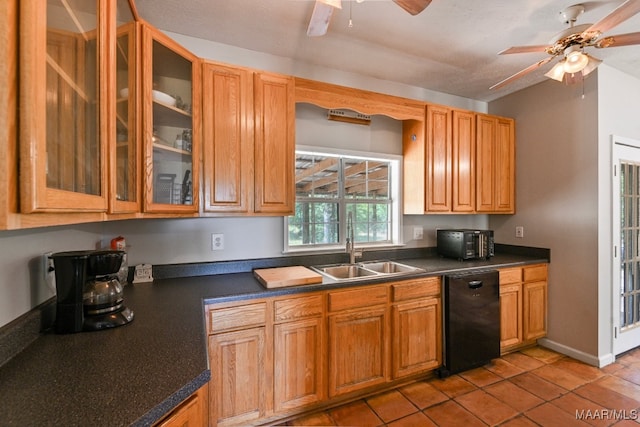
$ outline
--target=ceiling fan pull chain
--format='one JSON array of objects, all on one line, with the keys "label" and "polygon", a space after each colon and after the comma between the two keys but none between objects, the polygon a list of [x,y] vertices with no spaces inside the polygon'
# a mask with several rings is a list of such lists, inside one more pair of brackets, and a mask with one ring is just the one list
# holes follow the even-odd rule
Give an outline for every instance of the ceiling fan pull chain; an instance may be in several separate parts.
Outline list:
[{"label": "ceiling fan pull chain", "polygon": [[350,1],[349,4],[349,20],[348,27],[351,28],[353,27],[352,14],[352,1]]}]

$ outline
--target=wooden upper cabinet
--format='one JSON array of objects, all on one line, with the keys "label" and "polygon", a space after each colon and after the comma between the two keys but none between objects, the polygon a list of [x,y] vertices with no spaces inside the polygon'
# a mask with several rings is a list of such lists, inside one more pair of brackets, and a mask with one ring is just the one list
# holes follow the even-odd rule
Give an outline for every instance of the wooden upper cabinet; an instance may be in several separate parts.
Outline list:
[{"label": "wooden upper cabinet", "polygon": [[20,208],[22,213],[41,212],[105,212],[107,208],[107,195],[106,144],[112,137],[111,118],[104,114],[109,86],[106,51],[111,31],[110,26],[112,9],[109,2],[97,0],[82,2],[82,10],[76,10],[77,4],[59,1],[25,0],[20,2],[20,50],[19,54],[20,78],[19,120],[20,130]]},{"label": "wooden upper cabinet", "polygon": [[467,111],[453,110],[452,115],[452,170],[451,177],[452,197],[451,210],[454,212],[473,213],[475,209],[475,155],[476,145],[475,122],[475,114]]},{"label": "wooden upper cabinet", "polygon": [[204,171],[204,192],[203,211],[208,212],[231,212],[246,213],[252,210],[254,144],[253,143],[253,73],[245,69],[211,63],[203,63],[203,149]]},{"label": "wooden upper cabinet", "polygon": [[476,208],[477,212],[496,213],[515,213],[515,135],[513,119],[478,114],[477,118],[476,175]]},{"label": "wooden upper cabinet", "polygon": [[269,73],[255,73],[254,78],[254,93],[255,167],[254,210],[259,213],[270,214],[282,214],[287,215],[293,213],[295,202],[294,164],[295,150],[295,102],[294,81],[293,77]]},{"label": "wooden upper cabinet", "polygon": [[179,213],[197,213],[199,198],[200,127],[201,71],[200,61],[196,56],[156,29],[147,25],[143,25],[142,38],[142,109],[143,113],[142,130],[144,148],[144,212]]},{"label": "wooden upper cabinet", "polygon": [[446,107],[428,105],[426,111],[426,152],[427,174],[426,179],[427,187],[426,203],[426,212],[451,212],[451,168],[452,156],[451,133],[451,110]]},{"label": "wooden upper cabinet", "polygon": [[142,149],[139,141],[140,117],[139,60],[140,26],[134,19],[133,13],[127,0],[117,0],[115,3],[117,8],[115,14],[116,36],[110,40],[108,81],[110,89],[108,93],[110,101],[107,105],[107,114],[112,120],[114,130],[109,146],[109,213],[124,213],[141,212],[141,175],[140,170]]}]

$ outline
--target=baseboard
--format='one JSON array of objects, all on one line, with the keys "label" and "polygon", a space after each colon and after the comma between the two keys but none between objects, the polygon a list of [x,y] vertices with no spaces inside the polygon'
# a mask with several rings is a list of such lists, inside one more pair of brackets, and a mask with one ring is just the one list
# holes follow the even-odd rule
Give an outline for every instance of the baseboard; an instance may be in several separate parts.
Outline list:
[{"label": "baseboard", "polygon": [[542,346],[558,352],[565,355],[593,366],[603,367],[612,363],[615,361],[615,356],[611,353],[598,357],[559,343],[558,343],[547,338],[538,339],[538,344]]}]

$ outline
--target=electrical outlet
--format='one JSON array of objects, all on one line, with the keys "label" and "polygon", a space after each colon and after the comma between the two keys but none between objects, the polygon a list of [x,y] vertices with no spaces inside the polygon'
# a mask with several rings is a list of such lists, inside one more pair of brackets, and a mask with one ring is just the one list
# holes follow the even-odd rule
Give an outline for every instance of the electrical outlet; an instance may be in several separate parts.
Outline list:
[{"label": "electrical outlet", "polygon": [[416,240],[422,240],[423,238],[423,227],[414,227],[413,232],[413,239]]},{"label": "electrical outlet", "polygon": [[223,250],[224,248],[224,234],[216,233],[212,233],[211,236],[211,249],[212,251],[216,251]]},{"label": "electrical outlet", "polygon": [[47,252],[42,255],[42,269],[43,279],[45,283],[49,289],[55,292],[56,288],[54,264],[53,259],[50,258],[53,252]]},{"label": "electrical outlet", "polygon": [[515,229],[515,237],[518,238],[523,238],[524,236],[524,227],[522,226],[516,226]]}]

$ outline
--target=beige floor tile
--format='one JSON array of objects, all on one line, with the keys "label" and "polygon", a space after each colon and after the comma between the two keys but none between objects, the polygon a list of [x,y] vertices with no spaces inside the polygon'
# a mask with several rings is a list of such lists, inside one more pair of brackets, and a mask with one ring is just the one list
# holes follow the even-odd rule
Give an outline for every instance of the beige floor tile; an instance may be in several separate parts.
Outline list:
[{"label": "beige floor tile", "polygon": [[391,391],[371,397],[366,400],[369,405],[377,415],[380,418],[386,423],[402,418],[414,413],[418,412],[418,408],[414,405],[402,394],[396,390]]},{"label": "beige floor tile", "polygon": [[483,389],[490,394],[518,411],[523,412],[541,404],[544,403],[544,400],[508,381],[503,381],[489,386]]},{"label": "beige floor tile", "polygon": [[419,381],[400,388],[399,391],[421,410],[434,405],[445,401],[449,399],[449,397],[437,389],[430,383],[423,381]]},{"label": "beige floor tile", "polygon": [[477,390],[470,393],[457,397],[455,401],[484,422],[490,425],[497,425],[509,419],[517,416],[518,412],[512,407],[504,403],[488,393],[482,390]]}]

